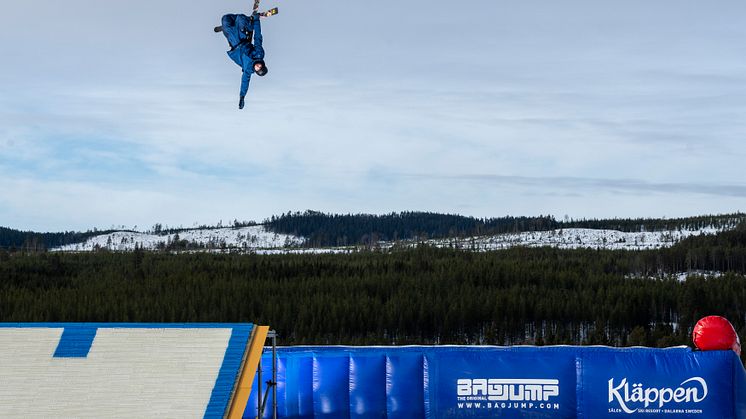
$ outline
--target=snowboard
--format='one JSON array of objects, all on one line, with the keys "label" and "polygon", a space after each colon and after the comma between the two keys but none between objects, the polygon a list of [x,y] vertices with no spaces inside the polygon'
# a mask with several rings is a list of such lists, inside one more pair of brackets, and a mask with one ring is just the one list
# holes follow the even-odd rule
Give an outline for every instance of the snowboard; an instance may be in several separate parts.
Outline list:
[{"label": "snowboard", "polygon": [[275,15],[279,13],[279,9],[276,7],[259,14],[262,17],[269,17]]},{"label": "snowboard", "polygon": [[[259,13],[260,17],[264,17],[264,18],[276,15],[279,13],[279,9],[276,7],[271,9],[264,12]],[[213,29],[215,33],[219,33],[222,32],[222,26],[217,26]]]}]

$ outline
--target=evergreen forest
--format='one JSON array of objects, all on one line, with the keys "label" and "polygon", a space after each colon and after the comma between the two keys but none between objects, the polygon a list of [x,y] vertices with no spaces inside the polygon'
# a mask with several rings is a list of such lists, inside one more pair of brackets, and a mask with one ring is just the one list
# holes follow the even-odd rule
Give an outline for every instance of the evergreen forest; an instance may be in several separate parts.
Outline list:
[{"label": "evergreen forest", "polygon": [[[269,325],[280,334],[282,344],[538,344],[596,344],[666,346],[690,343],[690,330],[699,318],[713,314],[727,316],[743,336],[746,331],[746,225],[717,235],[691,237],[668,249],[642,251],[536,248],[518,248],[489,252],[472,252],[423,246],[412,249],[317,255],[274,255],[155,252],[128,252],[61,253],[0,250],[0,322],[252,322]],[[684,281],[681,272],[690,273]]]}]

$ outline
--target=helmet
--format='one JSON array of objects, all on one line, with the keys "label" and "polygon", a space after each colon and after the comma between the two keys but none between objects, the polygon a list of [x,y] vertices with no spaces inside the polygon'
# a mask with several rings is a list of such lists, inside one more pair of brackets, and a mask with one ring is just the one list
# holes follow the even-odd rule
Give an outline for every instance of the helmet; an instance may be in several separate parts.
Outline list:
[{"label": "helmet", "polygon": [[254,65],[259,64],[261,65],[261,69],[258,71],[255,70],[256,74],[260,76],[264,76],[267,74],[268,70],[266,65],[264,61],[262,60],[258,60],[254,62]]}]

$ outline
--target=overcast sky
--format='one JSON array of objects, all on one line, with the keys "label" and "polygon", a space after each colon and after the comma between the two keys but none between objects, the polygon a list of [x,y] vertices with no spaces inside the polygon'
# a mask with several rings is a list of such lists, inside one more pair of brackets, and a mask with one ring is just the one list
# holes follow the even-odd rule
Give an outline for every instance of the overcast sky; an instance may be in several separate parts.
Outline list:
[{"label": "overcast sky", "polygon": [[332,0],[263,2],[263,8],[280,6],[280,14],[263,22],[268,75],[253,78],[245,111],[237,110],[241,70],[226,57],[226,39],[212,31],[223,13],[249,12],[250,1],[31,0],[6,2],[0,8],[0,226],[45,231],[132,226],[213,224],[220,220],[257,220],[290,210],[383,213],[410,209],[487,216],[552,214],[558,217],[671,217],[746,210],[746,1],[726,0],[714,4],[690,0],[576,0],[378,1]]}]

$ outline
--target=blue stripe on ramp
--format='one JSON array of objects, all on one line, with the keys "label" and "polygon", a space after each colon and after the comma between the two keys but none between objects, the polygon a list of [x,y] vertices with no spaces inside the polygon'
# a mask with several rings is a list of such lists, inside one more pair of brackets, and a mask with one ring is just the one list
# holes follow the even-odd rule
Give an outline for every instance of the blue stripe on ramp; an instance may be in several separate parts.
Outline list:
[{"label": "blue stripe on ramp", "polygon": [[227,413],[228,405],[241,369],[244,354],[253,328],[253,324],[246,325],[233,325],[232,332],[218,376],[203,418],[209,419],[214,418],[223,418]]},{"label": "blue stripe on ramp", "polygon": [[65,327],[53,357],[57,358],[84,358],[88,355],[97,331],[97,327]]}]

